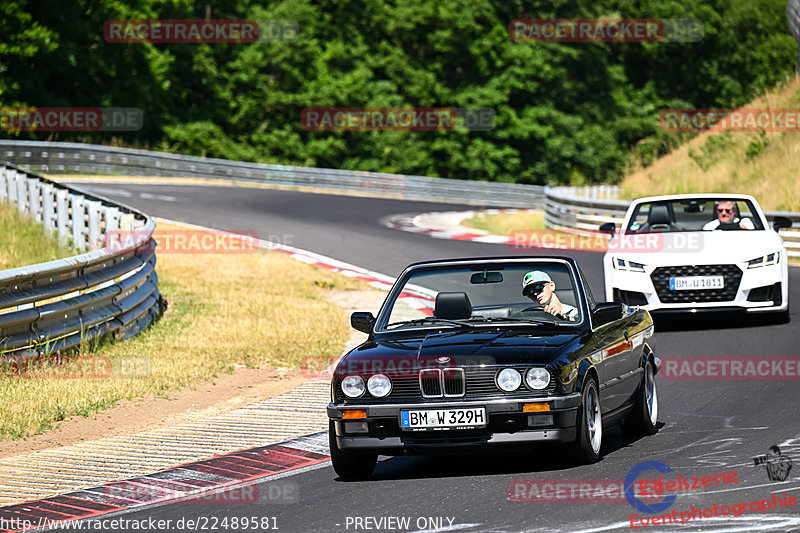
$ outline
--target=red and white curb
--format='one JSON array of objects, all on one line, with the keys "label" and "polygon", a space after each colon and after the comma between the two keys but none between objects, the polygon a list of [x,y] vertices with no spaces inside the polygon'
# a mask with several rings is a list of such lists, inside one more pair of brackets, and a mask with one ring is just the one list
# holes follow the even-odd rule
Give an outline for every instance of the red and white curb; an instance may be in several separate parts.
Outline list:
[{"label": "red and white curb", "polygon": [[[439,239],[457,240],[497,244],[513,244],[512,237],[473,232],[467,232],[454,227],[450,228],[436,227],[425,225],[420,220],[434,215],[457,216],[463,219],[473,216],[478,211],[448,211],[450,212],[430,213],[398,214],[387,217],[381,220],[382,224],[390,228],[408,232],[420,234]],[[492,209],[483,211],[479,213],[492,214],[503,214],[521,212],[517,209]]]},{"label": "red and white curb", "polygon": [[[524,243],[529,239],[522,239],[522,244],[516,236],[505,236],[465,231],[459,224],[432,224],[425,221],[439,217],[454,220],[463,220],[479,213],[489,215],[523,212],[529,212],[533,210],[507,209],[489,209],[477,211],[455,211],[402,214],[392,215],[381,220],[382,224],[390,228],[423,235],[433,238],[506,245],[516,251],[539,248],[564,250],[571,249],[569,245],[556,242],[542,242],[538,239],[536,244]],[[548,231],[596,238],[599,234],[582,230],[566,229],[556,230],[529,230],[544,233]],[[520,229],[521,235],[525,238],[525,230]]]},{"label": "red and white curb", "polygon": [[155,473],[117,481],[51,497],[0,508],[0,533],[6,533],[44,529],[61,529],[67,523],[83,519],[128,512],[166,503],[228,504],[235,503],[251,504],[288,503],[299,496],[294,489],[287,491],[285,485],[274,491],[258,490],[258,484],[267,478],[279,478],[326,463],[330,459],[327,443],[327,431],[289,440],[281,443],[246,449],[209,459],[189,463]]}]

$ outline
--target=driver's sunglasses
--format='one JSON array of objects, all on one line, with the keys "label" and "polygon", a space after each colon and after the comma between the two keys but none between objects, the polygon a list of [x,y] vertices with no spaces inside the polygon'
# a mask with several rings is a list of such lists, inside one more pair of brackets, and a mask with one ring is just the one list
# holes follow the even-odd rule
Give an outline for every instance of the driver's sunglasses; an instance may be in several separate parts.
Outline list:
[{"label": "driver's sunglasses", "polygon": [[534,295],[537,295],[543,291],[547,284],[547,282],[537,282],[531,286],[530,292]]},{"label": "driver's sunglasses", "polygon": [[733,210],[731,209],[723,208],[719,208],[717,209],[718,213],[732,213]]}]

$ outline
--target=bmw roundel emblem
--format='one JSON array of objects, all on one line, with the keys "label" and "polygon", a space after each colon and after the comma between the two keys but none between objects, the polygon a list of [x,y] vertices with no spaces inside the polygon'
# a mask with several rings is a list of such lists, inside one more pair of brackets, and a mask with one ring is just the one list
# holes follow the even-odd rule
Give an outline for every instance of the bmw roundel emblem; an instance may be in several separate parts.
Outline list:
[{"label": "bmw roundel emblem", "polygon": [[441,364],[445,364],[449,362],[450,362],[450,357],[447,356],[437,357],[436,361]]}]

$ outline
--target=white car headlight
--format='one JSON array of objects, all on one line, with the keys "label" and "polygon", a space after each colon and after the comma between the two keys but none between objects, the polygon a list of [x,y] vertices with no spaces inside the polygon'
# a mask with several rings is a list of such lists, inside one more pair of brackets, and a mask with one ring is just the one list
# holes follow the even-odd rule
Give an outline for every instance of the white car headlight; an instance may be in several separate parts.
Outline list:
[{"label": "white car headlight", "polygon": [[528,386],[535,390],[541,390],[547,387],[550,382],[550,374],[545,368],[531,368],[526,375],[526,382]]},{"label": "white car headlight", "polygon": [[498,387],[504,391],[509,392],[516,390],[521,385],[522,377],[518,370],[507,368],[498,373],[497,382]]},{"label": "white car headlight", "polygon": [[645,272],[645,265],[641,263],[631,261],[614,257],[616,258],[612,258],[612,267],[618,270],[636,272]]},{"label": "white car headlight", "polygon": [[778,264],[780,260],[780,252],[774,252],[764,256],[758,257],[748,261],[748,269],[757,268],[764,266],[768,266]]},{"label": "white car headlight", "polygon": [[375,374],[368,379],[367,384],[367,388],[373,397],[382,398],[389,394],[392,388],[391,382],[389,378],[382,374]]},{"label": "white car headlight", "polygon": [[345,395],[352,398],[356,398],[362,395],[365,390],[364,380],[359,376],[347,376],[342,380],[341,385],[342,390]]}]

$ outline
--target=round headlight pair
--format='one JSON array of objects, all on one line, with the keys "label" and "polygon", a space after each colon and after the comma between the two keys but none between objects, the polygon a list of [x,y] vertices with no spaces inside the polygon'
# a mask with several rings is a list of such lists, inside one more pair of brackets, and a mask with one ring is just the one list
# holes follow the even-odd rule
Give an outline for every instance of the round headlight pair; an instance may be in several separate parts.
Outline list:
[{"label": "round headlight pair", "polygon": [[[501,371],[497,377],[497,384],[500,389],[504,391],[509,392],[516,390],[521,385],[522,379],[522,375],[517,369],[507,368]],[[545,368],[530,368],[526,375],[526,382],[529,387],[535,390],[541,390],[547,387],[550,381],[550,374]]]},{"label": "round headlight pair", "polygon": [[[375,374],[369,378],[366,385],[366,389],[375,397],[380,398],[388,395],[391,390],[391,382],[388,377],[382,374]],[[356,398],[362,396],[365,390],[365,385],[362,376],[348,376],[343,379],[341,383],[341,387],[344,394],[351,398]]]}]

